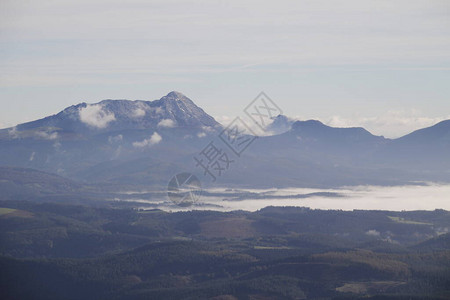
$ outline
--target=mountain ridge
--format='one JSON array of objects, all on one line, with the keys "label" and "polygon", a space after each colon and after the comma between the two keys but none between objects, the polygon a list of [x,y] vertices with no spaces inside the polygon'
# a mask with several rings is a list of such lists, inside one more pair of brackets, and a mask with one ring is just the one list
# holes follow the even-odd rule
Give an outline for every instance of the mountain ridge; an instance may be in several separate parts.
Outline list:
[{"label": "mountain ridge", "polygon": [[[101,118],[107,116],[109,112],[114,114],[114,119],[110,116],[111,121],[106,120],[104,127],[102,122],[96,126],[92,124],[84,124],[91,129],[98,129],[105,129],[109,127],[109,130],[114,131],[118,129],[113,123],[117,121],[117,116],[127,116],[130,120],[134,119],[145,118],[151,109],[155,109],[158,113],[162,107],[169,112],[164,115],[165,119],[161,116],[158,121],[148,122],[143,126],[135,128],[131,127],[119,129],[143,129],[157,126],[161,120],[170,120],[179,122],[166,127],[194,127],[198,126],[221,127],[223,124],[218,123],[214,118],[205,112],[202,108],[197,106],[192,100],[180,92],[172,91],[166,95],[156,100],[105,99],[98,102],[92,103],[83,102],[69,106],[57,113],[40,119],[18,124],[16,126],[0,129],[0,131],[25,130],[35,129],[40,127],[57,128],[60,124],[61,119],[76,121],[80,120],[79,115],[80,111],[89,107],[101,106],[106,109],[98,112],[97,117]],[[285,115],[279,115],[271,119],[274,121],[267,126],[266,131],[275,135],[284,133],[293,129],[298,130],[302,130],[305,128],[311,128],[327,130],[332,129],[337,131],[346,129],[372,135],[373,136],[382,137],[387,140],[405,140],[411,137],[415,137],[432,128],[438,128],[444,131],[441,135],[448,134],[450,126],[450,120],[444,120],[431,126],[416,130],[397,138],[386,138],[379,136],[373,134],[362,126],[346,127],[335,127],[327,125],[317,119],[299,120],[290,118]],[[183,118],[177,120],[181,112],[193,117],[189,119]]]},{"label": "mountain ridge", "polygon": [[[0,131],[0,166],[11,166],[36,169],[83,181],[133,185],[166,184],[168,179],[179,171],[189,170],[204,179],[203,171],[195,165],[193,157],[199,155],[210,142],[219,147],[222,152],[230,149],[219,137],[223,127],[189,98],[178,92],[172,92],[155,101],[106,99],[94,104],[82,103],[68,107],[57,114]],[[369,184],[408,184],[414,181],[435,181],[450,182],[450,163],[448,152],[450,145],[450,121],[445,121],[433,126],[419,130],[399,139],[389,139],[374,135],[362,127],[340,128],[328,126],[317,120],[297,121],[280,114],[267,129],[273,129],[273,135],[260,136],[243,155],[246,159],[229,158],[234,162],[221,179],[224,185],[247,185],[334,186]]]}]

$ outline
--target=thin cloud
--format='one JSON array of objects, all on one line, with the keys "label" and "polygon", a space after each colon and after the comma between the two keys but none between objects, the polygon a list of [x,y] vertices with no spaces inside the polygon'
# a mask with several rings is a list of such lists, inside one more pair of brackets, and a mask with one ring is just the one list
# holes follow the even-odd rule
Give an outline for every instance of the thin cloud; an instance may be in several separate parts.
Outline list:
[{"label": "thin cloud", "polygon": [[122,142],[123,138],[123,135],[121,134],[114,136],[109,136],[108,139],[109,144],[117,143]]},{"label": "thin cloud", "polygon": [[[2,61],[2,70],[8,70],[4,80],[19,82],[24,74],[32,74],[36,77],[52,73],[65,76],[76,73],[89,73],[91,82],[105,74],[120,74],[132,72],[169,72],[173,75],[180,72],[212,72],[262,66],[270,64],[284,64],[288,67],[294,64],[316,64],[325,65],[395,63],[408,62],[432,63],[438,66],[441,59],[447,57],[450,48],[448,18],[443,12],[449,6],[442,1],[407,1],[385,2],[349,1],[345,3],[314,1],[293,1],[270,3],[231,1],[218,6],[212,3],[177,1],[157,2],[133,1],[133,5],[117,2],[108,3],[109,10],[105,11],[103,1],[89,1],[89,11],[78,1],[66,1],[62,4],[46,1],[33,2],[23,5],[18,1],[8,3],[0,13],[4,36],[11,44],[9,50],[13,51],[17,41],[27,41],[30,46],[40,49],[47,40],[56,41],[47,49],[52,55],[36,53],[33,57],[19,51]],[[175,51],[181,42],[184,51]],[[208,55],[198,54],[199,47]],[[115,16],[124,21],[117,24]],[[35,70],[44,70],[42,75]],[[77,40],[75,52],[73,42]],[[23,68],[31,72],[22,72]]]},{"label": "thin cloud", "polygon": [[135,142],[132,143],[133,147],[138,148],[142,148],[151,146],[159,143],[162,141],[162,137],[156,132],[154,132],[150,138]]},{"label": "thin cloud", "polygon": [[[292,97],[292,102],[312,98],[301,89],[282,95],[287,88],[295,89],[303,84],[320,89],[311,100],[327,106],[342,100],[339,110],[350,108],[352,100],[327,87],[341,86],[342,75],[358,69],[375,75],[365,80],[381,85],[392,74],[392,70],[403,70],[399,78],[432,78],[427,74],[432,72],[436,79],[422,87],[430,98],[430,106],[437,111],[447,107],[445,79],[443,72],[449,68],[450,39],[450,24],[447,12],[449,8],[449,1],[405,1],[297,1],[263,2],[234,0],[218,3],[199,1],[107,1],[102,0],[57,2],[45,0],[28,2],[7,0],[0,11],[2,27],[1,41],[4,46],[0,62],[0,84],[11,95],[21,95],[20,104],[9,103],[11,112],[3,112],[0,118],[16,124],[16,120],[25,120],[48,115],[43,108],[60,101],[65,97],[62,87],[71,86],[84,87],[73,89],[73,100],[92,95],[119,94],[124,97],[141,97],[156,87],[180,85],[204,97],[205,85],[217,101],[229,98],[232,106],[240,108],[234,99],[244,96],[245,90],[271,89],[278,99]],[[403,94],[406,100],[418,87],[408,81],[399,83],[388,97],[394,98]],[[43,101],[39,113],[25,117],[22,107],[31,91],[35,101]],[[315,71],[336,67],[343,71],[333,75],[333,70],[308,82],[304,77]],[[351,81],[355,85],[347,93],[359,98],[358,82]],[[222,113],[213,102],[203,108],[213,113]],[[37,87],[51,87],[53,92],[34,93]],[[225,97],[218,85],[220,79],[225,90],[235,90]],[[384,97],[383,93],[364,87],[368,94]],[[275,72],[284,72],[275,80],[270,80]],[[300,104],[296,113],[305,113]],[[245,83],[245,89],[233,82]],[[426,70],[419,76],[415,70]],[[6,94],[4,102],[12,102]],[[143,111],[137,111],[135,116],[140,117]],[[103,9],[108,2],[108,10]]]},{"label": "thin cloud", "polygon": [[8,134],[12,139],[16,139],[20,137],[20,135],[19,131],[18,131],[16,126],[12,127],[12,128],[8,130]]}]

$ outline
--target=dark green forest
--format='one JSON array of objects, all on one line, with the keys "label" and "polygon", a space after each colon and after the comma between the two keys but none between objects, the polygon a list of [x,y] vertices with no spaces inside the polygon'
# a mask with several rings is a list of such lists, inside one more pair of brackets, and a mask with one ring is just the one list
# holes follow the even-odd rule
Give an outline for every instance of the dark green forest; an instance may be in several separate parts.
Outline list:
[{"label": "dark green forest", "polygon": [[256,212],[235,211],[231,212],[197,211],[170,213],[157,210],[139,210],[134,208],[108,205],[83,205],[22,201],[0,201],[0,265],[1,299],[428,299],[450,299],[450,213],[444,210],[403,212],[314,210],[306,208],[282,207],[268,207]]}]

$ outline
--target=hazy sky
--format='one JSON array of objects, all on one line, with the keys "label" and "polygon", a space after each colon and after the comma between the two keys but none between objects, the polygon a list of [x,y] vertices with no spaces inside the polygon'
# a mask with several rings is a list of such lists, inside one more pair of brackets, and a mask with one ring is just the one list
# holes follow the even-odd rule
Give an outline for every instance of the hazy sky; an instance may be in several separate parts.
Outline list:
[{"label": "hazy sky", "polygon": [[242,115],[242,109],[261,91],[265,91],[289,116],[304,119],[315,118],[334,126],[364,126],[374,133],[393,137],[450,117],[450,1],[379,1],[319,1],[179,1],[164,0],[138,1],[91,0],[47,1],[0,0],[0,127],[10,126],[56,113],[67,106],[81,102],[97,102],[103,99],[131,99],[154,100],[173,90],[182,92],[220,121],[232,116]]}]

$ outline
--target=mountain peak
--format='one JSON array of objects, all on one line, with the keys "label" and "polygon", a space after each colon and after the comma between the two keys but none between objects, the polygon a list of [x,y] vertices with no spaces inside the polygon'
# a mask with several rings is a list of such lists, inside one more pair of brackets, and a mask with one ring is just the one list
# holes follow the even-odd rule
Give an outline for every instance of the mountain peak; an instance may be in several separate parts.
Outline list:
[{"label": "mountain peak", "polygon": [[191,107],[196,107],[195,103],[189,98],[183,94],[177,91],[172,91],[160,99],[161,102],[167,101],[175,103],[183,103]]},{"label": "mountain peak", "polygon": [[281,114],[277,115],[276,117],[272,118],[274,121],[275,122],[286,122],[290,119],[286,116]]},{"label": "mountain peak", "polygon": [[177,91],[172,91],[165,96],[165,97],[169,98],[173,98],[181,100],[188,99],[190,99],[185,96],[185,95]]},{"label": "mountain peak", "polygon": [[277,117],[272,118],[273,122],[267,126],[267,130],[273,133],[274,134],[280,134],[286,132],[291,129],[291,127],[294,122],[295,121],[291,119],[284,115],[279,114],[281,115],[275,116]]},{"label": "mountain peak", "polygon": [[212,117],[207,114],[190,99],[183,94],[176,91],[172,91],[165,96],[158,100],[152,101],[150,105],[160,107],[163,111],[166,119],[171,119],[175,121],[178,125],[183,127],[187,126],[191,127],[192,126],[197,127],[202,126],[215,127],[220,125]]}]

